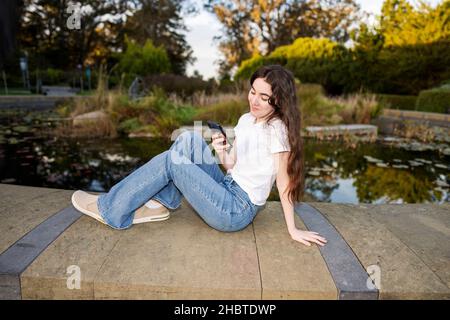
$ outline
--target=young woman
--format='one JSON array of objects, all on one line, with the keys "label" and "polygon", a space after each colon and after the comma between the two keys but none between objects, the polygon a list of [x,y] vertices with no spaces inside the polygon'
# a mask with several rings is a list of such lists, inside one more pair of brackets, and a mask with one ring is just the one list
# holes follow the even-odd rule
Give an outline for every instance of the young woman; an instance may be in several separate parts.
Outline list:
[{"label": "young woman", "polygon": [[226,232],[241,230],[251,223],[259,210],[263,207],[275,181],[278,189],[288,231],[292,238],[310,247],[311,242],[323,246],[327,241],[316,232],[297,229],[294,222],[294,203],[302,198],[304,185],[303,172],[303,146],[300,133],[301,119],[297,101],[294,78],[291,72],[278,65],[260,67],[251,77],[250,82],[251,87],[248,94],[249,112],[241,116],[235,129],[235,138],[230,151],[230,144],[224,144],[224,135],[214,133],[212,145],[227,173],[223,173],[211,151],[201,134],[189,131],[180,135],[168,150],[156,156],[112,187],[108,193],[98,196],[77,190],[72,197],[73,205],[80,211],[116,229],[125,229],[136,223],[166,220],[169,216],[169,209],[179,208],[183,196],[206,223],[213,228]]}]

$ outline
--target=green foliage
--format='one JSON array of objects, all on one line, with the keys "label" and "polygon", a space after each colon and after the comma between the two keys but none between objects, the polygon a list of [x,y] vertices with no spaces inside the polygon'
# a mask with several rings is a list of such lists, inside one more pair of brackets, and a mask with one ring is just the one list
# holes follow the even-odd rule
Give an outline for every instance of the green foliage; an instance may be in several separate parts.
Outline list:
[{"label": "green foliage", "polygon": [[154,46],[151,40],[146,41],[145,45],[141,46],[132,41],[126,40],[127,48],[121,57],[119,63],[119,71],[128,75],[128,78],[126,82],[130,82],[136,76],[144,76],[157,73],[169,72],[171,68],[169,59],[164,48]]},{"label": "green foliage", "polygon": [[386,0],[383,5],[378,28],[370,30],[366,26],[362,25],[359,36],[355,37],[356,47],[354,51],[354,62],[350,74],[358,74],[357,79],[352,79],[349,90],[357,90],[360,86],[375,92],[408,95],[417,95],[420,90],[431,88],[450,77],[450,1],[443,1],[434,8],[420,1],[418,6],[414,7],[404,0]]},{"label": "green foliage", "polygon": [[301,37],[322,38],[328,38],[344,44],[349,38],[350,31],[355,27],[362,16],[356,0],[333,0],[319,1],[315,0],[285,1],[260,0],[256,1],[226,0],[207,0],[205,7],[216,16],[218,20],[223,26],[222,35],[218,36],[220,40],[219,49],[223,55],[224,59],[220,61],[220,73],[225,74],[245,60],[265,50],[270,53],[280,46],[288,44]]},{"label": "green foliage", "polygon": [[144,44],[147,39],[152,39],[155,46],[161,46],[165,48],[170,61],[172,72],[180,75],[185,74],[187,65],[195,61],[192,48],[186,40],[186,32],[187,30],[185,22],[187,17],[196,11],[196,6],[192,5],[185,5],[185,0],[140,0],[138,1],[126,1],[134,8],[129,11],[135,11],[132,15],[127,17],[126,24],[127,35],[139,44]]},{"label": "green foliage", "polygon": [[419,2],[416,9],[406,0],[385,0],[383,4],[382,11],[380,18],[380,31],[384,37],[384,47],[410,45],[430,43],[446,39],[450,36],[450,29],[448,25],[450,16],[450,1],[442,1],[435,9],[424,2]]},{"label": "green foliage", "polygon": [[265,64],[266,59],[264,59],[261,55],[257,54],[258,55],[255,55],[251,58],[243,61],[239,67],[236,73],[235,78],[238,79],[248,79],[250,78],[252,73],[258,69],[260,67]]},{"label": "green foliage", "polygon": [[216,104],[200,109],[195,117],[195,120],[200,120],[204,121],[211,120],[217,121],[224,125],[236,125],[238,120],[243,113],[248,112],[248,102],[244,99],[231,99],[229,100],[220,102]]},{"label": "green foliage", "polygon": [[387,108],[405,110],[415,110],[416,103],[417,99],[417,96],[397,95],[381,94],[377,94],[377,99],[378,97],[379,102]]},{"label": "green foliage", "polygon": [[343,119],[338,115],[338,111],[343,108],[340,104],[324,96],[324,91],[322,86],[314,84],[303,84],[298,87],[297,92],[298,98],[300,103],[299,106],[301,108],[302,122],[304,126],[334,125],[340,123]]},{"label": "green foliage", "polygon": [[430,199],[430,195],[428,191],[433,189],[432,181],[427,178],[410,173],[390,168],[380,168],[373,165],[368,165],[367,167],[360,175],[356,176],[356,180],[354,184],[357,190],[358,199],[362,202],[369,202],[388,195],[390,199],[403,199],[404,202],[409,203],[420,203]]},{"label": "green foliage", "polygon": [[439,88],[428,90],[421,91],[419,94],[416,105],[416,110],[428,112],[450,113],[450,89],[445,88]]},{"label": "green foliage", "polygon": [[193,106],[175,103],[169,99],[163,91],[159,89],[155,89],[150,95],[134,101],[124,101],[125,103],[118,104],[115,109],[116,114],[119,114],[118,121],[122,121],[121,128],[126,132],[149,132],[155,135],[165,136],[170,135],[172,131],[185,124],[189,124],[194,116],[196,111]]},{"label": "green foliage", "polygon": [[59,84],[63,83],[65,79],[64,78],[64,71],[56,69],[50,68],[49,68],[43,72],[43,78],[44,84]]},{"label": "green foliage", "polygon": [[142,126],[142,124],[139,120],[139,119],[135,117],[135,118],[126,119],[118,125],[117,129],[122,132],[131,132],[136,130]]},{"label": "green foliage", "polygon": [[321,85],[313,84],[302,84],[298,85],[297,94],[300,104],[303,126],[317,126],[343,124],[363,123],[368,124],[370,120],[379,115],[383,108],[382,104],[377,101],[374,95],[360,94],[353,94],[348,96],[336,97],[328,97],[324,95],[324,90]]},{"label": "green foliage", "polygon": [[161,88],[168,94],[175,94],[180,97],[184,98],[192,96],[196,92],[202,91],[207,94],[211,94],[216,85],[214,80],[205,81],[200,78],[171,74],[154,74],[144,78],[144,85],[147,90],[150,91],[155,87]]},{"label": "green foliage", "polygon": [[354,47],[348,49],[338,43],[328,39],[312,38],[299,38],[289,45],[280,46],[265,56],[256,56],[242,62],[236,75],[237,79],[246,78],[260,66],[275,63],[283,65],[294,72],[295,76],[303,82],[321,83],[328,93],[336,94],[365,91],[388,94],[405,95],[416,95],[422,90],[434,87],[450,77],[450,1],[443,1],[434,8],[422,3],[413,8],[406,0],[385,0],[378,28],[372,29],[362,23],[358,32],[353,34]]},{"label": "green foliage", "polygon": [[326,88],[328,92],[337,92],[341,91],[341,82],[342,78],[337,75],[348,53],[347,49],[343,46],[331,40],[324,38],[314,39],[316,38],[299,38],[290,45],[279,47],[266,57],[256,56],[248,60],[243,61],[236,75],[237,79],[248,77],[258,68],[262,65],[273,64],[283,64],[286,68],[290,69],[301,82],[310,83],[320,83]]}]

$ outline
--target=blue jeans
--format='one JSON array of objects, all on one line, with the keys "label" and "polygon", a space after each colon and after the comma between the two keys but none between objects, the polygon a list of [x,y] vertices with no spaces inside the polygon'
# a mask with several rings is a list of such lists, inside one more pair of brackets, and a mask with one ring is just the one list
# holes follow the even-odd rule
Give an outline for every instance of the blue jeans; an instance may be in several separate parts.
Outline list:
[{"label": "blue jeans", "polygon": [[176,209],[181,205],[182,195],[209,226],[220,231],[228,232],[241,230],[251,223],[262,206],[257,206],[251,202],[246,192],[239,187],[229,174],[224,175],[201,134],[191,131],[186,131],[177,137],[170,149],[154,157],[111,188],[108,193],[100,195],[97,202],[100,213],[107,224],[116,229],[125,229],[131,226],[136,210],[151,199],[157,200],[169,209]]}]

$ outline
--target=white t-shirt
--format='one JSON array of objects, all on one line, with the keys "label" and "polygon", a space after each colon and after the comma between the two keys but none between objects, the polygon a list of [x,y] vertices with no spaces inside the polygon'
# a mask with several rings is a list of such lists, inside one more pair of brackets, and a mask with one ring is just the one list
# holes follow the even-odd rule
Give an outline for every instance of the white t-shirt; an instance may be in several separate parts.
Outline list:
[{"label": "white t-shirt", "polygon": [[278,167],[274,160],[274,153],[286,151],[290,151],[286,125],[279,119],[272,119],[268,125],[264,120],[263,122],[255,123],[256,119],[251,113],[246,113],[241,116],[235,128],[234,127],[236,142],[236,161],[234,167],[228,170],[232,177],[244,191],[246,191],[253,204],[260,205],[264,205],[270,193],[277,175]]}]

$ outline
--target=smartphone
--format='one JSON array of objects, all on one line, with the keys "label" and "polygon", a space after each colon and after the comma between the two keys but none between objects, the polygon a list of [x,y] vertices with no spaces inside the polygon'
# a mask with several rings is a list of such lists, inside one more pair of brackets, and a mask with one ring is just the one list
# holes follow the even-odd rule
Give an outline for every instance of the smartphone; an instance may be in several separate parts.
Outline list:
[{"label": "smartphone", "polygon": [[221,132],[224,135],[225,139],[223,143],[223,145],[226,145],[227,143],[231,145],[228,140],[228,139],[224,130],[220,124],[213,121],[208,120],[207,122],[208,126],[211,130],[217,130]]}]

